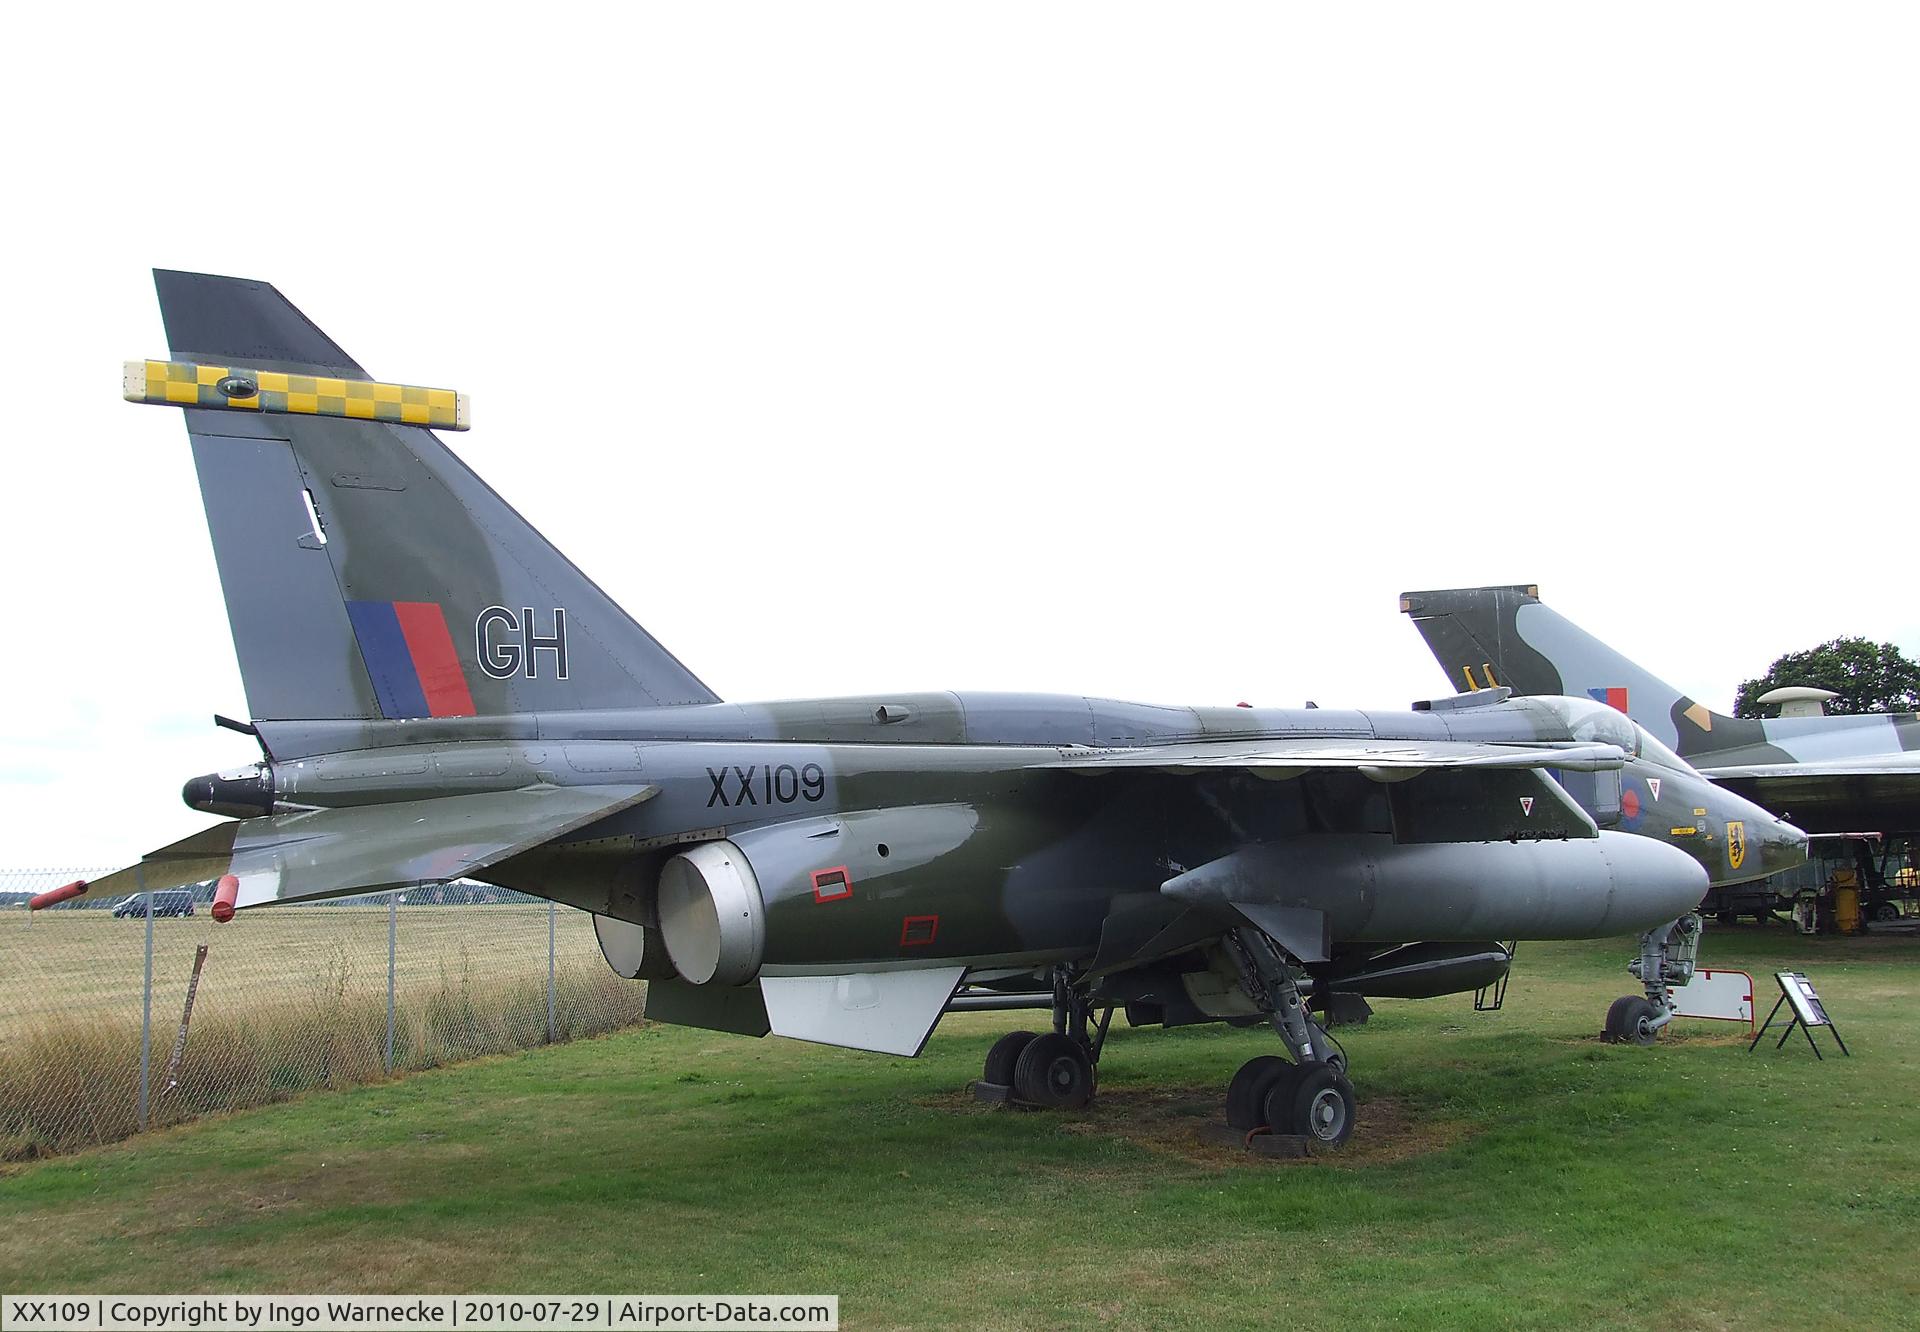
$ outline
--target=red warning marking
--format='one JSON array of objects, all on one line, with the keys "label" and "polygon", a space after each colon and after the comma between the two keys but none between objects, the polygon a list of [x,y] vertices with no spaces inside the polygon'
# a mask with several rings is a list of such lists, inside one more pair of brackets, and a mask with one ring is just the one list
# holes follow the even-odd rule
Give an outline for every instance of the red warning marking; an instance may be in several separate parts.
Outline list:
[{"label": "red warning marking", "polygon": [[906,947],[928,946],[933,943],[937,934],[939,915],[920,915],[904,917],[899,946]]},{"label": "red warning marking", "polygon": [[811,879],[814,901],[825,902],[847,899],[852,895],[852,884],[848,867],[842,866],[812,872]]}]

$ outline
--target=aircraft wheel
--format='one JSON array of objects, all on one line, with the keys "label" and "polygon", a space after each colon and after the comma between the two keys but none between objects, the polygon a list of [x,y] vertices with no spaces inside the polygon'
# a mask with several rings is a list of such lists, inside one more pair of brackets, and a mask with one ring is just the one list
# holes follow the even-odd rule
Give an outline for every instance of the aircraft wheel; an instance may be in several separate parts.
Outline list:
[{"label": "aircraft wheel", "polygon": [[1278,1080],[1290,1077],[1297,1073],[1297,1066],[1277,1055],[1264,1055],[1250,1059],[1238,1069],[1229,1084],[1226,1101],[1226,1118],[1229,1126],[1244,1133],[1267,1125],[1265,1106],[1268,1093]]},{"label": "aircraft wheel", "polygon": [[985,1060],[982,1082],[1011,1087],[1014,1082],[1015,1068],[1020,1055],[1036,1037],[1035,1033],[1027,1031],[1015,1031],[1002,1035],[990,1049]]},{"label": "aircraft wheel", "polygon": [[1084,1046],[1064,1034],[1046,1033],[1033,1038],[1021,1052],[1016,1062],[1013,1085],[1016,1094],[1023,1100],[1035,1105],[1052,1108],[1079,1108],[1088,1104],[1094,1092],[1094,1066]]},{"label": "aircraft wheel", "polygon": [[1614,1043],[1629,1043],[1641,1046],[1649,1046],[1655,1043],[1658,1031],[1648,1025],[1658,1014],[1658,1008],[1643,996],[1622,996],[1609,1007],[1602,1039]]},{"label": "aircraft wheel", "polygon": [[1274,1132],[1286,1132],[1305,1137],[1318,1148],[1337,1148],[1348,1140],[1354,1128],[1356,1110],[1352,1085],[1342,1073],[1323,1064],[1313,1064],[1301,1070],[1298,1077],[1277,1082],[1269,1093],[1265,1110]]}]

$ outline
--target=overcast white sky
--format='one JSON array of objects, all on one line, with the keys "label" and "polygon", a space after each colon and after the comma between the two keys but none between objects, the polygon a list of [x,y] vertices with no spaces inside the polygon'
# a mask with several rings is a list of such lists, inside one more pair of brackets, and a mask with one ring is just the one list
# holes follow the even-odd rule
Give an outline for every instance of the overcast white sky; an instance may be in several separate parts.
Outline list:
[{"label": "overcast white sky", "polygon": [[726,699],[932,688],[1060,690],[1168,702],[1406,706],[1445,682],[1394,600],[1402,589],[1535,580],[1560,611],[1718,707],[1777,654],[1846,632],[1920,648],[1911,527],[1920,269],[1916,11],[1909,6],[1528,5],[1455,6],[786,5],[424,10],[332,4],[276,19],[261,5],[162,23],[146,8],[27,7],[11,19],[0,110],[10,128],[1,345],[9,400],[0,528],[6,583],[0,866],[121,864],[204,823],[177,800],[183,778],[254,756],[209,718],[246,712],[180,419],[119,401],[119,362],[166,352],[147,269],[158,264],[270,279],[376,375],[470,392],[476,425],[456,449]]}]

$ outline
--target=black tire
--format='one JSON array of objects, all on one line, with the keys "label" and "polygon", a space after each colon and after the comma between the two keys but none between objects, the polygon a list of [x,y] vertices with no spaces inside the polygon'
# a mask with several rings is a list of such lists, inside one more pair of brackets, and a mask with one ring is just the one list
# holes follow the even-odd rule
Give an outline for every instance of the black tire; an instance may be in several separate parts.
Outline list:
[{"label": "black tire", "polygon": [[1015,1031],[1003,1035],[990,1049],[985,1060],[982,1081],[989,1084],[1012,1087],[1014,1081],[1015,1068],[1021,1052],[1037,1037],[1035,1033],[1027,1031]]},{"label": "black tire", "polygon": [[1085,1106],[1091,1099],[1094,1091],[1094,1073],[1092,1061],[1080,1043],[1063,1034],[1047,1033],[1036,1037],[1026,1045],[1016,1061],[1013,1086],[1016,1094],[1022,1101],[1048,1108],[1077,1108]]},{"label": "black tire", "polygon": [[1883,901],[1876,906],[1874,912],[1874,920],[1882,922],[1894,921],[1900,919],[1900,908],[1892,901]]},{"label": "black tire", "polygon": [[1324,1064],[1317,1063],[1304,1067],[1297,1078],[1277,1083],[1269,1094],[1267,1111],[1273,1130],[1305,1137],[1315,1148],[1330,1149],[1344,1145],[1352,1134],[1356,1117],[1356,1108],[1352,1085],[1343,1074]]},{"label": "black tire", "polygon": [[1622,996],[1609,1007],[1602,1039],[1610,1042],[1649,1046],[1655,1043],[1658,1034],[1656,1029],[1650,1029],[1647,1024],[1658,1016],[1659,1010],[1643,996]]},{"label": "black tire", "polygon": [[1275,1079],[1284,1076],[1295,1067],[1288,1060],[1276,1055],[1262,1055],[1249,1060],[1237,1070],[1230,1082],[1226,1099],[1226,1121],[1231,1128],[1245,1132],[1266,1126],[1265,1107],[1266,1096]]}]

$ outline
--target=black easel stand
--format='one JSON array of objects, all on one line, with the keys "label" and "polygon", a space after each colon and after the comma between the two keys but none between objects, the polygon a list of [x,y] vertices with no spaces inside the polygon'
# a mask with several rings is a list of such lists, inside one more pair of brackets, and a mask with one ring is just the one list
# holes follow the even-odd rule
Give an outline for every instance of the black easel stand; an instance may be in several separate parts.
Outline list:
[{"label": "black easel stand", "polygon": [[[1799,1025],[1817,1058],[1824,1061],[1824,1057],[1821,1053],[1811,1034],[1811,1028],[1803,1024],[1797,1010],[1776,1044],[1776,1050],[1781,1049],[1795,1027]],[[1770,1012],[1768,1018],[1755,1034],[1747,1052],[1751,1053],[1774,1019],[1787,997],[1784,991]],[[1842,1053],[1851,1057],[1836,1026],[1829,1018],[1826,1024],[1832,1031]]]}]

